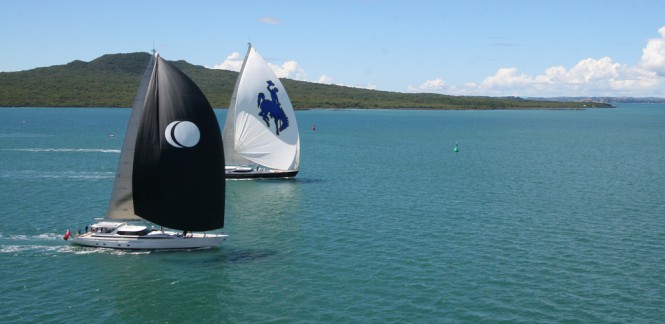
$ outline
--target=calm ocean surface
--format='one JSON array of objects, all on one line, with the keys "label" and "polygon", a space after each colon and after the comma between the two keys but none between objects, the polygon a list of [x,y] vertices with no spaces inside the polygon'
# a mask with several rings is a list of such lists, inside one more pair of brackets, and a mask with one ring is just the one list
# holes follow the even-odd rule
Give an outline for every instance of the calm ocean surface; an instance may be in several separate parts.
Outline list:
[{"label": "calm ocean surface", "polygon": [[[231,237],[218,249],[183,252],[129,252],[72,247],[60,238],[67,228],[83,227],[105,212],[130,109],[0,109],[0,322],[187,322],[414,322],[624,322],[653,323],[665,320],[665,105],[621,105],[618,109],[549,111],[418,111],[314,110],[297,112],[302,144],[301,171],[295,180],[227,181],[226,233]],[[222,125],[226,110],[216,112]],[[457,141],[460,152],[451,151]]]}]

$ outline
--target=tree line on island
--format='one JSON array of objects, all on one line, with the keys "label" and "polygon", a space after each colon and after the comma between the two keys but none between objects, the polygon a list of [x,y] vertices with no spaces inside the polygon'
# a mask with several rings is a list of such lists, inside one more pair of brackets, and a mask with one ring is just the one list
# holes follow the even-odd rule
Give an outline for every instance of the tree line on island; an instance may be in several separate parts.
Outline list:
[{"label": "tree line on island", "polygon": [[[130,107],[144,70],[150,58],[150,53],[131,53],[127,54],[107,54],[89,62],[77,60],[66,64],[15,72],[0,72],[0,107]],[[570,102],[545,100],[529,100],[517,97],[454,96],[428,93],[406,93],[382,91],[285,79],[282,80],[295,109],[326,108],[411,109],[521,109],[544,108],[604,108],[612,106],[604,103],[581,101]],[[194,80],[208,98],[214,108],[227,108],[229,104],[238,73],[233,71],[205,68],[181,60],[172,62],[178,68]]]}]

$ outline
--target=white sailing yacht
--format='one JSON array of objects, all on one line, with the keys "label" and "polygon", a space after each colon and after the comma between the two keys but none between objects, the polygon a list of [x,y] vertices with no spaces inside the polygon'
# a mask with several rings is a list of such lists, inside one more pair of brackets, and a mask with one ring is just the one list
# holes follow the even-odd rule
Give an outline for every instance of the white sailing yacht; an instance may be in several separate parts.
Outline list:
[{"label": "white sailing yacht", "polygon": [[234,89],[223,132],[223,139],[225,144],[226,170],[226,178],[286,178],[296,176],[299,170],[300,144],[298,127],[292,105],[283,85],[270,67],[250,44],[244,60]]},{"label": "white sailing yacht", "polygon": [[[138,90],[132,109],[118,165],[116,176],[107,214],[82,234],[72,235],[69,240],[74,244],[86,246],[127,249],[185,249],[216,247],[228,237],[224,234],[194,233],[222,228],[224,224],[225,183],[223,146],[218,122],[207,99],[193,81],[158,55],[153,53]],[[157,224],[159,228],[146,225],[145,221]],[[175,230],[163,230],[163,226]],[[70,238],[69,231],[64,239]]]}]

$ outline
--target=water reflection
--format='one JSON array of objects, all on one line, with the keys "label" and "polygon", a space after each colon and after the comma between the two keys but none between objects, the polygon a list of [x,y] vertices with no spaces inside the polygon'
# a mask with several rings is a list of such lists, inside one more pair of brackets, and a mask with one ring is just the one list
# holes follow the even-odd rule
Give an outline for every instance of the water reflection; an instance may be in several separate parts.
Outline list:
[{"label": "water reflection", "polygon": [[227,181],[226,206],[226,231],[231,235],[230,239],[239,246],[249,247],[257,246],[274,248],[274,244],[288,244],[289,239],[284,238],[297,238],[300,228],[298,216],[300,210],[301,190],[301,184],[296,179],[274,180]]}]

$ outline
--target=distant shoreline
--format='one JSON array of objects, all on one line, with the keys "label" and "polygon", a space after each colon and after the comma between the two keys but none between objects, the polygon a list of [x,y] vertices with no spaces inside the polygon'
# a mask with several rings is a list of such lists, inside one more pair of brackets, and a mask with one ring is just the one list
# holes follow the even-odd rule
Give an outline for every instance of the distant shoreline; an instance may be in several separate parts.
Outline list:
[{"label": "distant shoreline", "polygon": [[[107,54],[88,62],[78,60],[65,64],[14,72],[0,72],[0,106],[9,107],[106,107],[111,108],[131,106],[145,68],[150,59],[150,54],[141,52],[121,54]],[[295,109],[300,110],[315,107],[325,109],[354,108],[363,109],[451,110],[546,109],[609,108],[609,104],[602,102],[594,102],[592,98],[580,98],[574,101],[539,98],[472,96],[456,96],[432,93],[411,93],[382,91],[286,79],[281,79]],[[206,96],[212,106],[221,109],[228,108],[238,72],[205,68],[182,61],[172,61],[172,63],[195,82]]]},{"label": "distant shoreline", "polygon": [[[341,111],[350,110],[397,110],[420,111],[444,111],[448,110],[452,111],[471,110],[477,110],[481,111],[492,110],[577,110],[600,109],[607,109],[618,108],[612,105],[607,107],[515,107],[493,108],[426,108],[422,107],[412,108],[375,108],[353,107],[340,108],[334,107],[327,107],[305,108],[293,109],[296,111],[321,110],[337,110]],[[13,108],[24,109],[131,109],[131,107],[107,107],[99,106],[95,107],[75,106],[0,106],[0,109]],[[213,107],[214,110],[226,110],[229,108],[219,107]]]}]

